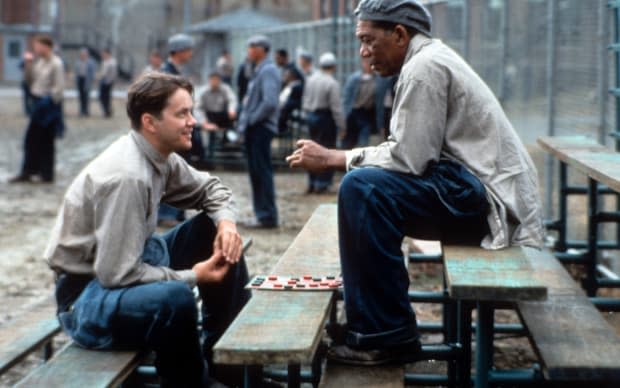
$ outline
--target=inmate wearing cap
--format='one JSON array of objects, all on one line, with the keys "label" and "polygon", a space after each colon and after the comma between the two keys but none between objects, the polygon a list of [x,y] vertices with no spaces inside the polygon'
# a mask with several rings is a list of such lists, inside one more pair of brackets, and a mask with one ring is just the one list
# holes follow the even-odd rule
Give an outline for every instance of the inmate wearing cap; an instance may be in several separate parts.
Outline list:
[{"label": "inmate wearing cap", "polygon": [[431,16],[427,9],[417,0],[362,0],[355,11],[355,14],[359,20],[389,22],[402,25],[413,28],[422,33],[430,37],[432,20]]},{"label": "inmate wearing cap", "polygon": [[190,49],[193,49],[194,45],[194,41],[192,37],[188,35],[184,34],[175,34],[169,38],[168,43],[168,51],[171,53],[178,52]]},{"label": "inmate wearing cap", "polygon": [[247,44],[250,47],[256,46],[257,47],[263,47],[267,52],[270,48],[271,44],[269,38],[268,38],[264,35],[254,35],[248,39]]},{"label": "inmate wearing cap", "polygon": [[336,58],[334,54],[330,52],[325,52],[327,53],[322,54],[319,59],[319,66],[323,68],[336,66]]}]

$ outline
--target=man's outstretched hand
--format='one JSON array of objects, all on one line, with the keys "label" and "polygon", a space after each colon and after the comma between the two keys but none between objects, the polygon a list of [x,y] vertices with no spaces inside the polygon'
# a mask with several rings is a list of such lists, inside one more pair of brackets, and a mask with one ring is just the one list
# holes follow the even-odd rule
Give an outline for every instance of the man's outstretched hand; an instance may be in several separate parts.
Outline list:
[{"label": "man's outstretched hand", "polygon": [[297,149],[290,155],[286,159],[290,167],[295,168],[301,168],[313,172],[321,172],[331,170],[344,170],[346,167],[346,159],[345,152],[341,150],[328,149],[310,140],[299,140],[297,143]]},{"label": "man's outstretched hand", "polygon": [[231,265],[226,259],[222,252],[217,249],[209,259],[200,262],[194,265],[193,270],[196,275],[198,284],[218,283],[222,281],[230,269]]}]

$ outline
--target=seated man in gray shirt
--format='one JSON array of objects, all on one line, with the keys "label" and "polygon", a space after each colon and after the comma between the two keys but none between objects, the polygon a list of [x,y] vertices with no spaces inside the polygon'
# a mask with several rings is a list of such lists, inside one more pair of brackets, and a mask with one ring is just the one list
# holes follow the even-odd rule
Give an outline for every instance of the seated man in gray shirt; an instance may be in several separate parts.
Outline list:
[{"label": "seated man in gray shirt", "polygon": [[[192,114],[192,84],[179,76],[150,72],[134,83],[128,91],[127,111],[133,130],[116,141],[85,167],[68,188],[44,256],[57,276],[56,294],[59,318],[63,328],[79,345],[92,349],[149,348],[157,352],[156,367],[164,382],[171,386],[196,387],[208,381],[205,359],[209,360],[212,346],[250,297],[244,287],[248,279],[247,269],[242,257],[242,240],[236,229],[232,193],[217,177],[195,170],[176,153],[190,148],[192,129],[196,122]],[[199,209],[201,213],[160,236],[155,233],[157,222],[157,207],[160,201],[184,209]],[[202,300],[203,327],[205,341],[201,350],[197,325],[197,309],[192,289],[197,284]]]},{"label": "seated man in gray shirt", "polygon": [[439,40],[431,38],[431,14],[416,0],[363,0],[355,11],[358,18],[356,34],[361,43],[360,53],[382,77],[398,74],[389,139],[377,146],[344,151],[327,149],[307,140],[299,141],[298,148],[288,159],[291,166],[317,171],[328,169],[348,170],[340,185],[338,205],[339,240],[347,321],[344,343],[331,349],[328,355],[332,360],[353,364],[375,364],[414,360],[420,347],[415,315],[408,299],[409,278],[400,247],[404,236],[478,245],[488,249],[499,249],[512,245],[541,246],[543,232],[536,170],[528,154],[491,90],[462,58]]}]

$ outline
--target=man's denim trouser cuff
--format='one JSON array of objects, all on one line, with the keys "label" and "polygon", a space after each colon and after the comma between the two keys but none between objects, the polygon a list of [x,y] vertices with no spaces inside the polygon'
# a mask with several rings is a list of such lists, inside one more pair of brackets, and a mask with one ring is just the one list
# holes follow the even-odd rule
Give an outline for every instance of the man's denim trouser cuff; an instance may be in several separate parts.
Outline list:
[{"label": "man's denim trouser cuff", "polygon": [[401,346],[419,339],[419,335],[416,323],[413,323],[397,329],[371,334],[363,334],[351,331],[347,332],[346,342],[348,345],[359,348],[368,349],[377,349]]}]

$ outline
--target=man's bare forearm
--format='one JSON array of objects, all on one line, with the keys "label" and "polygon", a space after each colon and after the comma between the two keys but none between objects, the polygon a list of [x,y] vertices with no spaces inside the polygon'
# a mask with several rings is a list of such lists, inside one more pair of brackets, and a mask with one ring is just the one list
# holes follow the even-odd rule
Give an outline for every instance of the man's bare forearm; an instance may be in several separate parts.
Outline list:
[{"label": "man's bare forearm", "polygon": [[326,169],[330,170],[345,171],[346,169],[346,154],[344,150],[330,149],[327,156],[326,161]]}]

